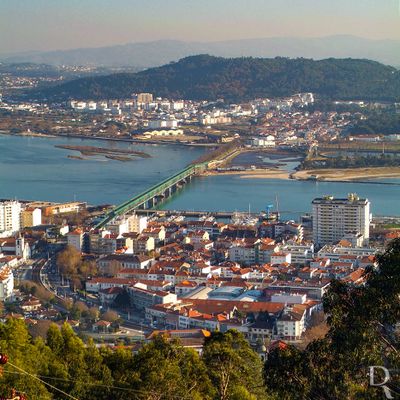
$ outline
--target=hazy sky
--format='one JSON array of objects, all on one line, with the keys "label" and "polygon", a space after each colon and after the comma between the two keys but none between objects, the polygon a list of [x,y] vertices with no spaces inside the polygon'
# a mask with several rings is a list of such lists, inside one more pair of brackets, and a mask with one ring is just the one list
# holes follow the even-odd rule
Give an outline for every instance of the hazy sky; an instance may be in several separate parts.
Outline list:
[{"label": "hazy sky", "polygon": [[291,36],[312,37],[336,34],[349,34],[376,39],[400,39],[400,23],[399,0],[187,0],[0,0],[0,53],[33,50],[47,50],[83,47],[95,47],[141,41],[164,39],[176,39],[192,41],[214,41],[218,40],[280,36]]}]

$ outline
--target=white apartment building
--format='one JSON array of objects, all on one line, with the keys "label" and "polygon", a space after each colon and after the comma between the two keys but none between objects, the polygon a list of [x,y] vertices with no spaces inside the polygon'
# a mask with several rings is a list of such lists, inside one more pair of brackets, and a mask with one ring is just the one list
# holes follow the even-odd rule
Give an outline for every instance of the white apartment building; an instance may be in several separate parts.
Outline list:
[{"label": "white apartment building", "polygon": [[36,208],[28,207],[21,211],[21,228],[30,227],[41,225],[42,221],[42,213],[40,208]]},{"label": "white apartment building", "polygon": [[83,239],[84,235],[82,230],[81,229],[77,229],[67,234],[67,244],[70,246],[74,247],[80,252],[82,251],[83,243]]},{"label": "white apartment building", "polygon": [[130,226],[130,224],[128,219],[124,217],[118,217],[120,218],[116,218],[109,223],[107,225],[107,230],[116,235],[119,236],[123,235],[125,233],[129,232]]},{"label": "white apartment building", "polygon": [[232,247],[228,249],[229,259],[231,261],[245,264],[246,265],[251,265],[256,263],[256,250],[255,246],[247,245],[233,245]]},{"label": "white apartment building", "polygon": [[286,243],[282,248],[283,251],[291,254],[291,263],[304,265],[310,262],[314,257],[314,244],[298,244]]},{"label": "white apartment building", "polygon": [[284,314],[278,319],[276,325],[277,333],[277,337],[288,340],[299,340],[301,337],[305,329],[305,313],[297,313],[287,310],[285,310]]},{"label": "white apartment building", "polygon": [[21,204],[17,201],[7,201],[0,203],[0,232],[9,232],[11,233],[19,231],[21,226],[20,227]]},{"label": "white apartment building", "polygon": [[253,146],[258,147],[275,147],[275,137],[271,135],[269,135],[265,137],[256,137],[251,140]]},{"label": "white apartment building", "polygon": [[150,120],[148,123],[148,128],[151,129],[168,128],[172,129],[177,128],[178,124],[178,121],[174,119],[159,119],[157,120]]},{"label": "white apartment building", "polygon": [[367,244],[369,240],[369,228],[371,219],[370,210],[370,202],[366,199],[360,199],[356,194],[350,193],[347,198],[336,199],[332,196],[326,196],[322,198],[317,198],[312,201],[313,215],[313,241],[318,246],[322,246],[326,244],[332,244],[340,240],[349,232],[358,231],[363,237],[363,244]]},{"label": "white apartment building", "polygon": [[135,214],[128,217],[128,232],[133,232],[142,233],[142,231],[146,229],[148,224],[148,219],[146,216],[142,216]]},{"label": "white apartment building", "polygon": [[183,100],[176,100],[178,101],[173,101],[172,103],[172,107],[174,111],[179,111],[184,109],[185,104]]},{"label": "white apartment building", "polygon": [[272,265],[281,264],[290,264],[291,262],[291,253],[282,252],[279,252],[271,254],[270,261],[270,262]]},{"label": "white apartment building", "polygon": [[271,298],[271,302],[277,303],[292,304],[304,304],[307,300],[307,294],[295,293],[290,294],[292,293],[280,292],[282,293],[277,293],[272,295]]}]

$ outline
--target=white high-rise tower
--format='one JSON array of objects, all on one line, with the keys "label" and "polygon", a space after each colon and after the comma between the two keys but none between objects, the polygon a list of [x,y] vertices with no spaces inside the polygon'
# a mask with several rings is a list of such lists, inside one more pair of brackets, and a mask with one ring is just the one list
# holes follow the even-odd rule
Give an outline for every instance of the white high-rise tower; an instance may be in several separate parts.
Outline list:
[{"label": "white high-rise tower", "polygon": [[317,198],[312,201],[313,213],[313,237],[314,243],[318,246],[335,243],[343,238],[346,234],[351,232],[362,234],[364,245],[368,244],[369,238],[369,228],[371,219],[370,210],[370,202],[366,199],[360,199],[356,194],[350,193],[347,198],[336,199],[332,196],[326,196],[322,198]]}]

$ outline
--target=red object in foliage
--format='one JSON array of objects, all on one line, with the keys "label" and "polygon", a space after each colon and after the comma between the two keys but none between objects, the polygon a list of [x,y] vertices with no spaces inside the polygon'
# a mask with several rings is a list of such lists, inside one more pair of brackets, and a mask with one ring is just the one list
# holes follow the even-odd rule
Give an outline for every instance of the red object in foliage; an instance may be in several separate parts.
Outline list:
[{"label": "red object in foliage", "polygon": [[7,355],[6,355],[2,353],[0,353],[0,364],[3,365],[7,363],[8,359]]}]

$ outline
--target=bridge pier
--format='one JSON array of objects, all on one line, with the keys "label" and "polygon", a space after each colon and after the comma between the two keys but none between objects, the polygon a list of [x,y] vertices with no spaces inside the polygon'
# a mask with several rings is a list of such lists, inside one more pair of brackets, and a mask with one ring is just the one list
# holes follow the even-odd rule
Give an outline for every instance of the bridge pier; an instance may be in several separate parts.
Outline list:
[{"label": "bridge pier", "polygon": [[146,204],[146,208],[149,208],[150,209],[154,207],[155,205],[156,200],[154,196],[153,198],[149,199]]}]

